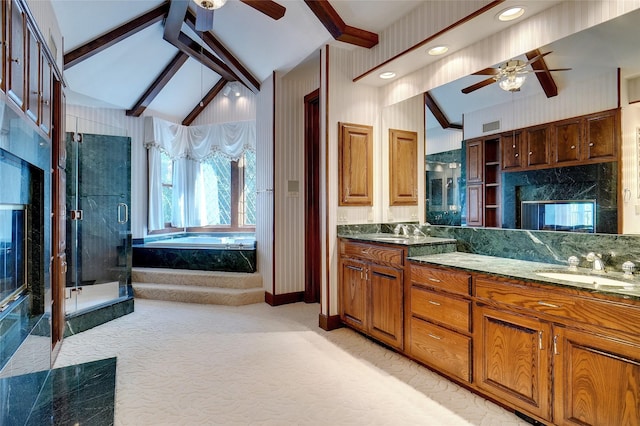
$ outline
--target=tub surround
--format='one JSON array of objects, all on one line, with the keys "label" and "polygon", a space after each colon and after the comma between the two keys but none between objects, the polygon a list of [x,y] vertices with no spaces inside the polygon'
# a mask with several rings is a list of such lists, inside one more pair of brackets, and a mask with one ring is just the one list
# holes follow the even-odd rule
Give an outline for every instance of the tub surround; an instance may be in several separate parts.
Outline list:
[{"label": "tub surround", "polygon": [[15,425],[73,424],[114,425],[116,357],[102,360],[23,375],[0,379],[0,388],[4,389],[7,398],[2,400],[0,412],[0,424]]}]

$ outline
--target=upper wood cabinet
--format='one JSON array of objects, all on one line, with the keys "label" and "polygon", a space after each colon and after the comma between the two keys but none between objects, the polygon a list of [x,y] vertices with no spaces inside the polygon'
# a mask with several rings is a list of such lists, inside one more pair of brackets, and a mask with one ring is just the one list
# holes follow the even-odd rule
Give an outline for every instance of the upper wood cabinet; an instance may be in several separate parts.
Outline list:
[{"label": "upper wood cabinet", "polygon": [[484,171],[483,140],[472,140],[467,143],[466,148],[466,162],[467,166],[466,173],[466,179],[468,183],[478,183],[483,181]]},{"label": "upper wood cabinet", "polygon": [[51,135],[52,112],[53,92],[52,88],[53,84],[53,74],[51,65],[42,54],[41,57],[41,91],[40,102],[41,106],[40,113],[40,127],[47,135]]},{"label": "upper wood cabinet", "polygon": [[583,141],[583,135],[580,117],[556,122],[551,124],[552,138],[552,147],[554,154],[554,163],[558,164],[576,162],[580,160]]},{"label": "upper wood cabinet", "polygon": [[373,205],[373,126],[345,123],[338,123],[339,167],[339,206],[369,206]]},{"label": "upper wood cabinet", "polygon": [[6,60],[7,56],[7,47],[5,42],[7,38],[8,25],[7,22],[7,15],[8,11],[7,2],[3,1],[0,4],[0,17],[1,21],[0,25],[1,29],[0,34],[0,54],[2,59],[0,62],[0,90],[5,91],[5,79],[7,64]]},{"label": "upper wood cabinet", "polygon": [[24,108],[25,84],[25,57],[25,13],[17,2],[14,0],[7,4],[10,9],[8,20],[9,29],[8,34],[10,38],[9,46],[8,59],[7,94],[20,108]]},{"label": "upper wood cabinet", "polygon": [[389,173],[390,201],[390,206],[407,205],[418,205],[417,177],[417,162],[418,136],[417,132],[389,129]]},{"label": "upper wood cabinet", "polygon": [[545,166],[550,164],[550,156],[549,131],[548,126],[544,125],[525,129],[526,151],[525,162],[526,160],[526,167]]},{"label": "upper wood cabinet", "polygon": [[523,139],[523,132],[518,130],[513,132],[503,133],[501,136],[501,146],[502,170],[517,170],[521,169],[522,165]]},{"label": "upper wood cabinet", "polygon": [[619,130],[620,114],[619,110],[614,110],[588,116],[585,119],[585,160],[607,159],[616,160],[620,129]]},{"label": "upper wood cabinet", "polygon": [[28,23],[26,27],[27,31],[28,48],[27,77],[27,91],[25,112],[35,123],[39,124],[40,118],[41,78],[40,80],[41,68],[41,57],[40,44],[31,25]]}]

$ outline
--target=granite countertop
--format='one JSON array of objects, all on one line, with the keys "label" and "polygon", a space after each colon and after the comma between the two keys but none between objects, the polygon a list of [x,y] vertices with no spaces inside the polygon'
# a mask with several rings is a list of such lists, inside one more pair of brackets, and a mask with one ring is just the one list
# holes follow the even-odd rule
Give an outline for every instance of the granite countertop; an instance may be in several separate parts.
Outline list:
[{"label": "granite countertop", "polygon": [[368,234],[343,234],[338,236],[341,238],[366,242],[384,243],[407,246],[421,246],[428,245],[451,244],[456,244],[456,239],[425,236],[405,236],[388,233],[370,233]]},{"label": "granite countertop", "polygon": [[[561,265],[519,260],[460,252],[450,252],[448,253],[432,254],[417,256],[409,256],[408,260],[420,263],[451,267],[460,270],[483,273],[501,277],[527,281],[564,287],[576,288],[592,292],[607,294],[629,299],[640,300],[640,277],[636,273],[632,279],[622,279],[622,273],[613,271],[602,274],[591,274],[589,269],[580,268],[575,272],[569,272],[567,265]],[[562,273],[567,275],[567,280],[541,276],[540,272]],[[591,277],[595,280],[599,279],[614,280],[613,285],[604,285],[588,282]],[[571,279],[583,279],[587,282],[581,283]],[[621,282],[619,286],[614,284]]]}]

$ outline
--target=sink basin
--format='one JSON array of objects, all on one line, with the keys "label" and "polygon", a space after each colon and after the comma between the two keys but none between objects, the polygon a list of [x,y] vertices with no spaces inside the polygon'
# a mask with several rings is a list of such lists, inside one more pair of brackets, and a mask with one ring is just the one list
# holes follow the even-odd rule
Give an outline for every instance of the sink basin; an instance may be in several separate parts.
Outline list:
[{"label": "sink basin", "polygon": [[387,242],[403,243],[407,241],[410,237],[400,235],[386,234],[372,234],[366,236],[370,238],[370,239],[378,241]]},{"label": "sink basin", "polygon": [[623,288],[632,289],[637,287],[633,282],[625,282],[597,275],[579,274],[564,272],[537,272],[536,274],[543,277],[577,283],[590,284],[595,285],[596,288],[606,288],[619,289]]}]

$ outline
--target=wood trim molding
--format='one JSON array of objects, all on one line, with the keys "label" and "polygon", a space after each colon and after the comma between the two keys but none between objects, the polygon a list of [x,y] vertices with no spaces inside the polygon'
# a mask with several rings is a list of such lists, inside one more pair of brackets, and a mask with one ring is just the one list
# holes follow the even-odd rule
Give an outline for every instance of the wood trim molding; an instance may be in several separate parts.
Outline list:
[{"label": "wood trim molding", "polygon": [[[539,72],[534,72],[547,98],[557,96],[558,92],[557,86],[549,70],[543,57],[539,57],[541,58],[530,64],[530,65],[534,71],[541,71]],[[525,53],[525,55],[529,61],[543,54],[537,49]]]},{"label": "wood trim molding", "polygon": [[343,325],[340,319],[339,315],[335,315],[331,316],[320,313],[319,316],[319,327],[324,330],[329,331],[337,329],[343,327]]},{"label": "wood trim molding", "polygon": [[453,128],[454,129],[461,130],[463,129],[462,125],[450,123],[448,119],[429,91],[427,91],[424,96],[424,100],[427,107],[435,117],[443,129]]},{"label": "wood trim molding", "polygon": [[148,88],[132,108],[126,111],[127,116],[139,117],[154,99],[184,64],[188,58],[188,55],[183,52],[178,52],[177,54]]},{"label": "wood trim molding", "polygon": [[192,110],[184,119],[182,122],[182,125],[189,126],[197,117],[213,100],[223,89],[227,82],[226,80],[220,79],[214,86]]},{"label": "wood trim molding", "polygon": [[276,295],[265,291],[265,302],[271,306],[279,306],[281,305],[302,302],[304,298],[304,292],[295,292]]},{"label": "wood trim molding", "polygon": [[305,2],[318,19],[334,38],[339,41],[367,48],[371,48],[379,43],[378,34],[350,26],[345,23],[336,11],[327,0],[305,0]]},{"label": "wood trim molding", "polygon": [[211,31],[200,32],[195,31],[195,16],[191,10],[187,10],[185,21],[190,28],[199,35],[202,40],[230,69],[234,74],[238,76],[240,81],[250,90],[255,93],[259,92],[260,88],[260,83],[256,77],[242,65],[242,63],[217,39]]},{"label": "wood trim molding", "polygon": [[118,27],[101,36],[100,36],[69,52],[64,55],[64,69],[67,69],[102,51],[124,39],[164,19],[168,12],[170,3],[166,2],[154,9]]},{"label": "wood trim molding", "polygon": [[355,77],[352,82],[355,82],[384,67],[396,59],[410,52],[421,48],[435,39],[455,28],[482,14],[491,9],[504,2],[506,0],[496,0],[479,9],[475,12],[465,17],[428,37],[422,41],[399,53],[374,67]]}]

